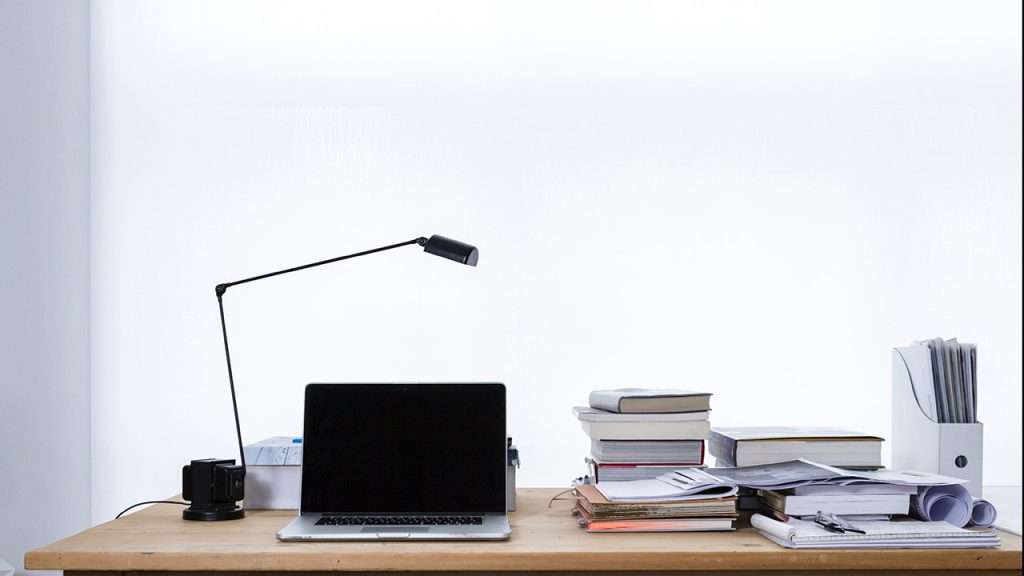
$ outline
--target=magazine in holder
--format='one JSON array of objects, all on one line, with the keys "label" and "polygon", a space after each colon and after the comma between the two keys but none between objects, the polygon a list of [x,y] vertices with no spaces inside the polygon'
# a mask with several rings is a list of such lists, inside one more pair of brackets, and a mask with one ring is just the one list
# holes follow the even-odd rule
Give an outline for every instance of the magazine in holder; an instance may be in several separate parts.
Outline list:
[{"label": "magazine in holder", "polygon": [[910,346],[893,349],[892,396],[892,465],[894,470],[915,470],[970,480],[965,486],[974,498],[982,498],[983,423],[938,423],[936,414],[930,356],[926,346]]}]

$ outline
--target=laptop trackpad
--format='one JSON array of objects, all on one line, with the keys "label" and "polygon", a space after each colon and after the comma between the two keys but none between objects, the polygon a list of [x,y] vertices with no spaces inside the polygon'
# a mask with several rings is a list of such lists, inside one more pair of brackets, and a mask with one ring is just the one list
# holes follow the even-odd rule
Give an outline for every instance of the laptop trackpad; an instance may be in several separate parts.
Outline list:
[{"label": "laptop trackpad", "polygon": [[428,532],[431,528],[427,527],[407,526],[396,527],[364,526],[361,531],[385,534],[392,533],[397,537],[403,534]]}]

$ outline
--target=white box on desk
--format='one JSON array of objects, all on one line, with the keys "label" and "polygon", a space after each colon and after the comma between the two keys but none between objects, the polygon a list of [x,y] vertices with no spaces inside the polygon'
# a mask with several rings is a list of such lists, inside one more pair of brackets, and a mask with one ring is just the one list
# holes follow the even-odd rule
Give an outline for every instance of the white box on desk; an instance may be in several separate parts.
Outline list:
[{"label": "white box on desk", "polygon": [[918,400],[917,393],[924,394],[933,387],[930,356],[926,346],[910,346],[893,349],[892,396],[892,457],[894,470],[915,470],[970,480],[964,487],[976,498],[982,498],[983,432],[983,423],[938,423],[926,414]]},{"label": "white box on desk", "polygon": [[246,470],[244,507],[248,509],[283,509],[294,510],[299,508],[301,485],[301,468],[302,448],[301,439],[290,437],[273,437],[256,443],[245,446]]}]

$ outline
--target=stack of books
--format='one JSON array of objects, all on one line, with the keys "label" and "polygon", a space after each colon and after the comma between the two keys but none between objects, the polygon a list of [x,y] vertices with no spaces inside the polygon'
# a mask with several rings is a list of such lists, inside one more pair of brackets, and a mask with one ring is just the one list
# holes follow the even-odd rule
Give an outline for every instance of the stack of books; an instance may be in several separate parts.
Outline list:
[{"label": "stack of books", "polygon": [[[709,451],[715,459],[717,467],[745,467],[787,462],[801,459],[821,464],[851,469],[870,470],[880,468],[882,438],[847,429],[826,427],[715,427],[710,434]],[[784,503],[790,496],[798,496],[794,501],[799,501],[804,495],[753,489],[742,486],[739,495],[739,509],[747,511],[758,510],[778,518],[782,516],[787,507]],[[878,510],[888,510],[900,507],[898,503],[890,501],[890,506],[874,506]],[[889,514],[906,512],[879,511],[862,514]],[[853,495],[855,501],[866,495]],[[910,497],[904,496],[906,502]]]},{"label": "stack of books", "polygon": [[575,511],[578,515],[580,524],[589,532],[648,532],[711,531],[732,530],[736,515],[735,496],[716,497],[712,495],[705,497],[696,496],[688,499],[679,499],[673,495],[657,496],[644,500],[631,499],[623,501],[610,500],[594,485],[581,483],[576,485],[575,493],[577,500]]},{"label": "stack of books", "polygon": [[658,480],[682,486],[696,487],[709,484],[706,479],[710,478],[722,485],[732,485],[740,489],[752,489],[760,492],[761,514],[786,522],[796,519],[818,521],[821,515],[852,521],[885,521],[891,516],[913,516],[924,521],[944,521],[961,528],[972,522],[981,527],[991,526],[996,511],[988,502],[973,499],[963,484],[966,480],[918,471],[858,471],[827,466],[803,460],[789,462],[743,467],[702,469],[695,471],[680,470]]},{"label": "stack of books", "polygon": [[705,443],[710,433],[709,415],[711,394],[684,390],[631,389],[624,389],[595,391],[590,394],[589,407],[574,407],[574,413],[591,440],[591,453],[587,461],[590,466],[590,475],[595,482],[652,479],[678,468],[702,466],[704,461]]}]

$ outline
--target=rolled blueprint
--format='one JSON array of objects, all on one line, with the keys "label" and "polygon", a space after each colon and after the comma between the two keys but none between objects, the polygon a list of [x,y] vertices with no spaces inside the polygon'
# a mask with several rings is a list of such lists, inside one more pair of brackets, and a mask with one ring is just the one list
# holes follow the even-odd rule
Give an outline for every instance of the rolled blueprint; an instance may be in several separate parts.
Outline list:
[{"label": "rolled blueprint", "polygon": [[991,527],[995,523],[997,516],[997,512],[995,507],[987,500],[974,498],[973,502],[972,511],[969,525],[978,527],[987,528]]},{"label": "rolled blueprint", "polygon": [[959,528],[965,527],[972,517],[973,503],[972,498],[967,490],[961,485],[920,486],[917,494],[911,497],[911,511],[914,516],[927,521],[945,521]]}]

